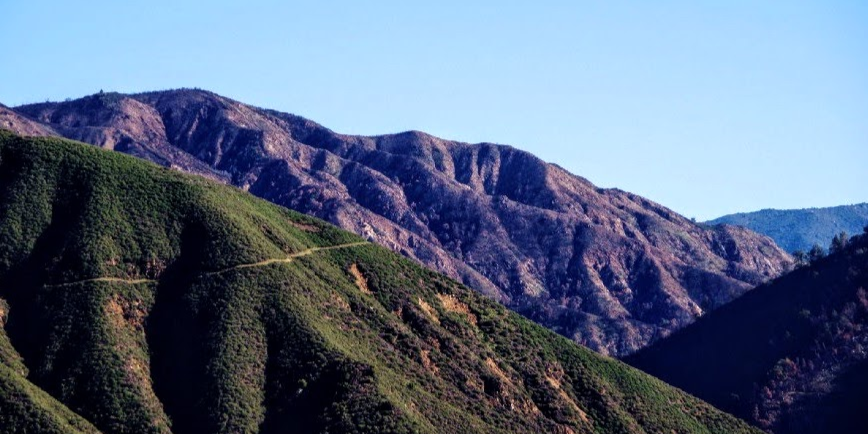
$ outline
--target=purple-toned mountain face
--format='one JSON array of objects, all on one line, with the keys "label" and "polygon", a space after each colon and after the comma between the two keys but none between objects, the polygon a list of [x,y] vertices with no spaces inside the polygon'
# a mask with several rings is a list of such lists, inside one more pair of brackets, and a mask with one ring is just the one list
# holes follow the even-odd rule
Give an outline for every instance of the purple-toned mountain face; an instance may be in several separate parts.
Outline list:
[{"label": "purple-toned mountain face", "polygon": [[47,103],[0,109],[0,127],[31,135],[57,135],[130,154],[170,167],[229,183],[273,202],[330,221],[459,280],[545,326],[605,354],[626,355],[686,325],[705,312],[726,303],[791,267],[791,258],[769,238],[736,226],[702,226],[642,197],[615,189],[603,189],[531,154],[508,146],[448,141],[419,132],[368,137],[344,135],[297,116],[249,106],[209,92],[194,90],[179,90],[128,95],[100,94],[62,103]]}]

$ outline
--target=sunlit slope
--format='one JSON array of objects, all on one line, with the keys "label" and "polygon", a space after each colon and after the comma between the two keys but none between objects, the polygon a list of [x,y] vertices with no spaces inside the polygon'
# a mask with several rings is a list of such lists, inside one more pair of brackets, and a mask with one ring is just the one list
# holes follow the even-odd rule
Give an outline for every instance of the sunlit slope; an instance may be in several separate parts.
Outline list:
[{"label": "sunlit slope", "polygon": [[[229,187],[169,171],[129,157],[62,140],[23,138],[0,132],[0,296],[4,301],[4,330],[10,340],[0,342],[2,390],[0,418],[24,421],[12,432],[39,432],[38,423],[68,424],[55,432],[92,431],[91,424],[104,433],[158,433],[397,432],[728,433],[753,432],[744,423],[621,363],[592,353],[522,318],[461,285],[325,223],[276,206]],[[42,419],[27,422],[32,408]]]}]

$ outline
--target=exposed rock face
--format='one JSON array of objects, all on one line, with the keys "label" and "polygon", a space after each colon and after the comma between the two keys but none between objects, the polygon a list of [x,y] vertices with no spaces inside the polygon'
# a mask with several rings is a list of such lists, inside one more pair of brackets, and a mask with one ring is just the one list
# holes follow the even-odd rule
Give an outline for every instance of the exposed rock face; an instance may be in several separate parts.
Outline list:
[{"label": "exposed rock face", "polygon": [[0,103],[0,128],[14,131],[22,135],[37,136],[60,136],[54,130],[43,124],[31,120],[19,114]]},{"label": "exposed rock face", "polygon": [[700,226],[647,199],[615,189],[602,189],[528,153],[507,146],[453,142],[417,132],[370,137],[342,135],[298,116],[256,108],[204,91],[182,90],[128,95],[100,94],[69,102],[28,105],[14,110],[66,136],[230,183],[273,202],[320,217],[416,259],[500,301],[536,321],[600,352],[619,355],[628,353],[693,321],[696,317],[727,302],[790,267],[791,258],[766,237],[741,228]]}]

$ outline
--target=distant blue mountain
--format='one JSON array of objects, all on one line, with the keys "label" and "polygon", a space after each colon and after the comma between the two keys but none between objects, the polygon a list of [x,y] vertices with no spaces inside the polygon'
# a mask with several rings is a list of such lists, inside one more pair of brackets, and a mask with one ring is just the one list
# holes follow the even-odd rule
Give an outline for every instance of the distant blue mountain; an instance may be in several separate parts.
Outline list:
[{"label": "distant blue mountain", "polygon": [[789,252],[797,250],[809,250],[815,243],[824,247],[828,246],[832,238],[837,234],[844,231],[851,235],[862,233],[863,229],[868,223],[868,203],[846,205],[833,207],[786,210],[767,209],[753,212],[728,215],[706,222],[710,224],[718,224],[722,223],[742,226],[771,237],[780,247]]}]

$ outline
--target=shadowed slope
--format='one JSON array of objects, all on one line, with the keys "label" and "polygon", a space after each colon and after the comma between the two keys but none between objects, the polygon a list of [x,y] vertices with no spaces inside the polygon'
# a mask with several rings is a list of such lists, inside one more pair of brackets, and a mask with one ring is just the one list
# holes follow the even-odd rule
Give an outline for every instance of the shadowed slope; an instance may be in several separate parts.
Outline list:
[{"label": "shadowed slope", "polygon": [[8,313],[8,303],[0,297],[0,426],[4,433],[87,434],[95,434],[99,432],[89,423],[26,379],[28,371],[17,351],[13,348],[4,328]]},{"label": "shadowed slope", "polygon": [[852,238],[847,248],[759,287],[684,329],[627,359],[629,363],[778,434],[867,433],[868,429],[864,415],[864,405],[868,400],[868,276],[868,234]]}]

